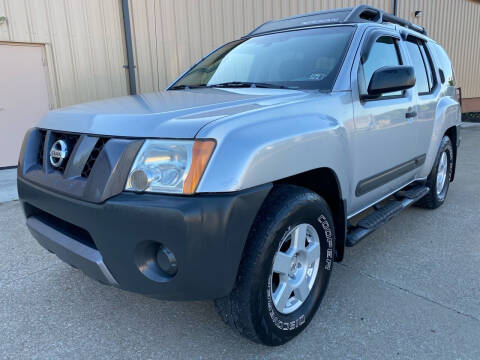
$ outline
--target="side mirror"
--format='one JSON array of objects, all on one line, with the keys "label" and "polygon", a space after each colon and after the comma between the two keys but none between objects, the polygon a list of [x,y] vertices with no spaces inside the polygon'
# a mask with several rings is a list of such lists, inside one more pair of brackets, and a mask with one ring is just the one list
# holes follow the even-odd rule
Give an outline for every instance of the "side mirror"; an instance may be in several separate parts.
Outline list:
[{"label": "side mirror", "polygon": [[385,93],[407,90],[415,85],[416,80],[413,66],[394,66],[392,67],[383,67],[375,71],[370,81],[368,88],[368,97],[377,97]]}]

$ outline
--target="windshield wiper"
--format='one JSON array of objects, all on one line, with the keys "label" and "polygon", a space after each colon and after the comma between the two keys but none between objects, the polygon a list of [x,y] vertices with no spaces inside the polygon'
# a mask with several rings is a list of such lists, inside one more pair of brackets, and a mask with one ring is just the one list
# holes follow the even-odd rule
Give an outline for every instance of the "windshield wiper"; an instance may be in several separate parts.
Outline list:
[{"label": "windshield wiper", "polygon": [[207,85],[205,84],[201,84],[199,85],[177,85],[170,88],[169,90],[186,90],[200,88],[207,87]]},{"label": "windshield wiper", "polygon": [[295,88],[285,86],[283,85],[266,83],[256,82],[248,82],[235,81],[231,82],[228,82],[209,85],[208,86],[208,87],[229,88],[238,88],[242,87],[259,88],[268,88],[289,89],[293,89]]},{"label": "windshield wiper", "polygon": [[209,85],[205,84],[193,85],[179,85],[171,87],[169,90],[186,90],[200,88],[266,88],[289,89],[298,89],[298,87],[289,87],[284,85],[267,83],[257,82],[246,82],[234,81],[232,82],[228,82]]}]

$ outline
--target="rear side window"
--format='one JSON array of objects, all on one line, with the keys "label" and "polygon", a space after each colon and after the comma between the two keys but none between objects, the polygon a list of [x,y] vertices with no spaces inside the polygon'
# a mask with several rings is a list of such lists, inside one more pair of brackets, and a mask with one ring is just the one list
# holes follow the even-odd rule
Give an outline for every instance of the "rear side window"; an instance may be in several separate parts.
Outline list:
[{"label": "rear side window", "polygon": [[416,80],[416,86],[420,95],[426,94],[430,93],[433,89],[435,85],[435,79],[433,75],[431,62],[429,57],[427,53],[424,42],[416,38],[410,37],[406,43],[407,48],[415,70]]},{"label": "rear side window", "polygon": [[437,83],[433,68],[434,68],[431,56],[429,51],[424,42],[420,42],[419,44],[422,54],[426,68],[431,92],[436,85],[436,83]]},{"label": "rear side window", "polygon": [[419,94],[425,94],[430,92],[430,88],[428,79],[425,64],[418,43],[415,39],[411,39],[406,42],[407,48],[415,71],[416,81],[416,86]]},{"label": "rear side window", "polygon": [[[382,36],[373,44],[366,61],[362,64],[363,74],[365,81],[365,86],[363,92],[367,89],[374,72],[379,69],[386,66],[396,66],[401,65],[401,60],[395,40],[391,37],[387,36]],[[397,92],[383,94],[382,97],[397,96],[402,96],[402,91]]]},{"label": "rear side window", "polygon": [[439,66],[439,70],[442,83],[446,83],[449,86],[455,86],[456,80],[455,82],[455,77],[452,65],[448,55],[442,47],[434,43],[430,43],[435,53],[435,57]]}]

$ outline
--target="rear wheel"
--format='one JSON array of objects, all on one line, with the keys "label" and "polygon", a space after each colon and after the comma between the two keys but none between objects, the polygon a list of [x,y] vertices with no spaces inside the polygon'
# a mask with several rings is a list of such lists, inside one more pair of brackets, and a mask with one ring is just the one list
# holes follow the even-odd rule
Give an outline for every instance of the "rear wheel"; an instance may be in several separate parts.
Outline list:
[{"label": "rear wheel", "polygon": [[229,296],[216,300],[216,307],[223,320],[246,337],[256,342],[274,346],[285,343],[300,333],[308,324],[314,315],[326,291],[333,263],[333,253],[335,237],[332,216],[328,205],[320,196],[306,189],[291,185],[281,185],[274,188],[262,207],[251,230],[239,271],[235,288]]},{"label": "rear wheel", "polygon": [[453,165],[453,149],[451,141],[448,136],[444,136],[441,142],[435,163],[430,174],[428,176],[426,185],[430,188],[430,192],[423,198],[417,202],[417,205],[425,208],[434,209],[440,207],[445,201],[449,187]]}]

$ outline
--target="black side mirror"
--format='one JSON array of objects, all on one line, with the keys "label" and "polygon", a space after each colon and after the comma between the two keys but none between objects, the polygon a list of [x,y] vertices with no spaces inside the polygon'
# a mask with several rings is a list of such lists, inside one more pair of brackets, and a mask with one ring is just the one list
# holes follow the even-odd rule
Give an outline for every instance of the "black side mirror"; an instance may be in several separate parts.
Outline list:
[{"label": "black side mirror", "polygon": [[374,97],[379,96],[386,93],[406,90],[415,86],[416,80],[413,66],[394,66],[392,67],[383,67],[375,71],[370,81],[368,88],[368,97]]}]

